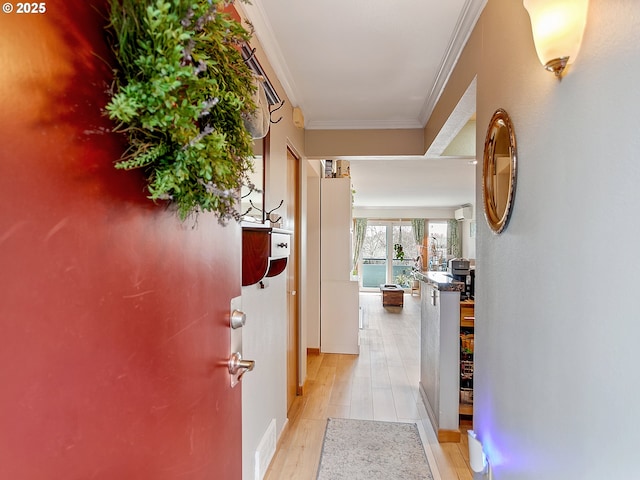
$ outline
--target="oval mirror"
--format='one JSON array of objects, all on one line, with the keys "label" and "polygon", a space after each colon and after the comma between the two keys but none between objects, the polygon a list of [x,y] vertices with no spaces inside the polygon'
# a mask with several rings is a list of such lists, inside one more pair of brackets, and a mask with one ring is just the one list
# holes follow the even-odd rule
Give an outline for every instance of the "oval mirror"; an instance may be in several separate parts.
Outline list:
[{"label": "oval mirror", "polygon": [[483,199],[485,216],[490,227],[496,233],[503,231],[507,224],[510,216],[515,191],[517,155],[515,131],[508,113],[502,109],[497,109],[490,122],[485,140],[483,164]]}]

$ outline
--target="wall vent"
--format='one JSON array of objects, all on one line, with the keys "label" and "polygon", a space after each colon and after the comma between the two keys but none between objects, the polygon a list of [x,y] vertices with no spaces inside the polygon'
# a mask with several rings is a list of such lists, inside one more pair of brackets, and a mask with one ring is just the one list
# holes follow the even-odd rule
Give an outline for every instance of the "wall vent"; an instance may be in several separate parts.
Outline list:
[{"label": "wall vent", "polygon": [[255,453],[255,480],[263,480],[265,474],[276,451],[276,419],[274,418],[270,423],[259,444]]}]

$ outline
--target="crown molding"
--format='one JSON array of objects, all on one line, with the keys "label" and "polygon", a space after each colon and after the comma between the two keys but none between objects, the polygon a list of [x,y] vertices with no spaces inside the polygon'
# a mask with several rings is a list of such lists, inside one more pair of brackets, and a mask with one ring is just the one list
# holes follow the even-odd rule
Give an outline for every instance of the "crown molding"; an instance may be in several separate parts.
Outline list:
[{"label": "crown molding", "polygon": [[314,121],[308,121],[305,128],[308,130],[358,130],[381,129],[420,129],[424,127],[418,120],[412,121],[389,121],[385,120],[355,121],[351,120],[345,121],[327,121],[318,120]]},{"label": "crown molding", "polygon": [[236,2],[237,7],[254,27],[254,34],[260,43],[263,49],[271,67],[274,71],[290,103],[294,107],[300,107],[304,112],[304,107],[301,103],[297,91],[293,77],[287,66],[286,62],[275,36],[273,29],[260,2],[253,3],[243,2]]},{"label": "crown molding", "polygon": [[425,126],[434,109],[467,42],[488,0],[467,0],[455,28],[450,42],[442,61],[434,84],[420,113],[420,122]]}]

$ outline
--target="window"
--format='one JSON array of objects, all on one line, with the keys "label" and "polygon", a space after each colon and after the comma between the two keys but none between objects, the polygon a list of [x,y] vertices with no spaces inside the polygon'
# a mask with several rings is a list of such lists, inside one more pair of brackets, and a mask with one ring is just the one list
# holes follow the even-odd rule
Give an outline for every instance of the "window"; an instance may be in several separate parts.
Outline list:
[{"label": "window", "polygon": [[428,229],[429,239],[429,260],[428,271],[447,271],[447,245],[448,225],[446,221],[430,221]]},{"label": "window", "polygon": [[409,288],[411,279],[410,275],[418,254],[418,245],[416,245],[412,227],[410,221],[379,221],[369,220],[361,255],[359,272],[362,272],[362,288],[379,288],[380,284],[391,283],[398,284]]}]

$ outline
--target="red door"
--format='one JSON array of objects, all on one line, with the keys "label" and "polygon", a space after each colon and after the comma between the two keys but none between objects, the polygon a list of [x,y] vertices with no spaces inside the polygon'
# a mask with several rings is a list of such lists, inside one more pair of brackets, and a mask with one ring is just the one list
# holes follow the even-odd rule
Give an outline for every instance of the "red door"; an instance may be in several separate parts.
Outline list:
[{"label": "red door", "polygon": [[112,167],[124,147],[101,112],[106,102],[112,74],[104,59],[111,58],[104,40],[105,1],[57,0],[46,2],[46,14],[0,13],[0,479],[232,480],[241,478],[241,387],[231,389],[226,363],[229,356],[229,299],[240,294],[240,227],[235,225],[222,228],[210,214],[181,223],[167,205],[154,205],[145,197],[143,172],[120,172]]}]

